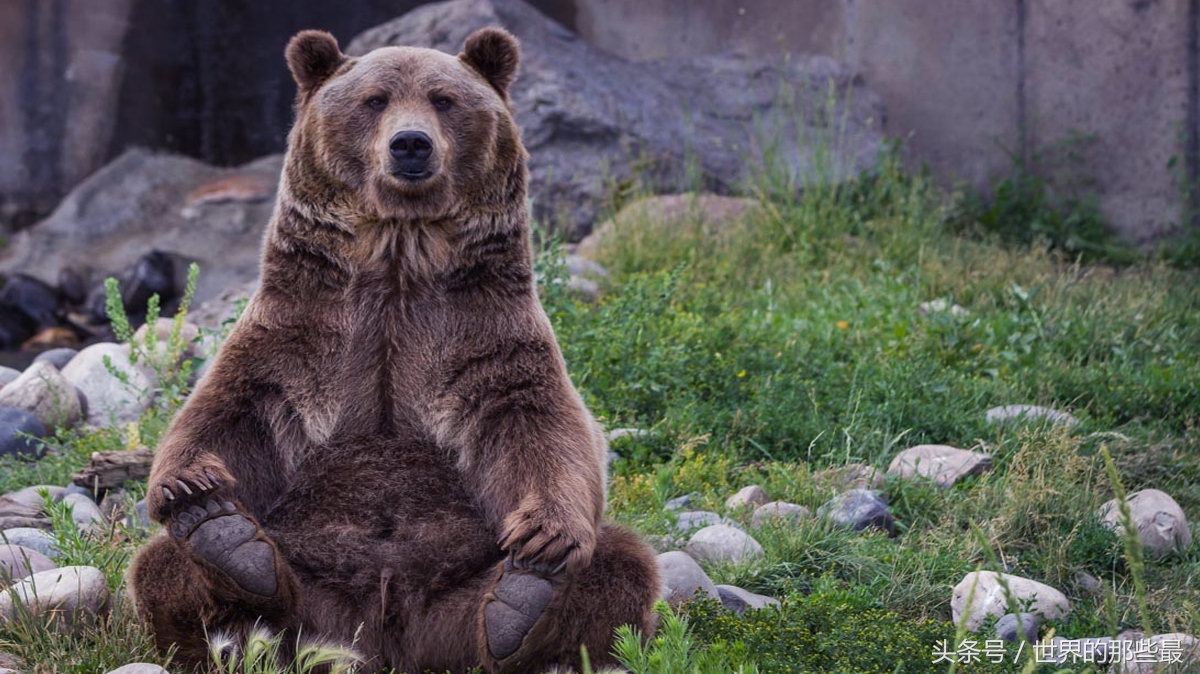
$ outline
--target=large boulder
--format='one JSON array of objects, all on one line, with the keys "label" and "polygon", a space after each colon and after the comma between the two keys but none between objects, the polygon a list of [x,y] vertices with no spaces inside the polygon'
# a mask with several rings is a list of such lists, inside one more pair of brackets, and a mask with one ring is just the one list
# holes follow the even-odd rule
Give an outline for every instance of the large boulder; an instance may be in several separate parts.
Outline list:
[{"label": "large boulder", "polygon": [[[510,96],[530,154],[531,189],[536,217],[557,222],[561,230],[574,235],[587,234],[613,187],[638,183],[656,192],[677,192],[696,187],[718,192],[732,192],[766,165],[790,176],[797,186],[813,181],[837,180],[872,166],[882,146],[883,103],[848,68],[826,56],[751,57],[725,54],[692,59],[631,63],[593,47],[521,0],[453,0],[423,6],[353,38],[345,51],[356,56],[385,45],[412,45],[457,53],[472,30],[499,24],[514,33],[522,43],[522,66]],[[814,148],[827,148],[833,157],[818,157]]]},{"label": "large boulder", "polygon": [[[53,285],[65,270],[75,270],[95,282],[134,266],[148,251],[159,250],[197,261],[202,271],[196,295],[198,300],[214,297],[225,288],[257,277],[260,242],[274,203],[274,196],[282,163],[281,156],[273,155],[237,168],[223,169],[181,156],[132,148],[75,187],[47,219],[16,234],[0,254],[0,273],[24,273]],[[186,274],[186,265],[179,264],[176,273]]]},{"label": "large boulder", "polygon": [[[1191,533],[1184,511],[1170,495],[1155,489],[1145,489],[1130,495],[1127,501],[1133,526],[1144,549],[1153,557],[1160,557],[1175,551],[1185,551],[1192,543]],[[1119,502],[1115,498],[1102,505],[1097,512],[1106,525],[1119,532],[1124,530]]]}]

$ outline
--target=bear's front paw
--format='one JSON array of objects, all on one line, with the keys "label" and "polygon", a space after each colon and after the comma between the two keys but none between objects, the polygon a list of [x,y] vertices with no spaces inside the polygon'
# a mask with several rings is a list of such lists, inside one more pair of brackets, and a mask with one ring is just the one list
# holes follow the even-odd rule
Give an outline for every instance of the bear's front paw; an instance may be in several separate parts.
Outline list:
[{"label": "bear's front paw", "polygon": [[527,499],[526,503],[505,518],[504,529],[499,541],[500,547],[510,553],[510,563],[514,568],[534,570],[544,575],[554,575],[563,570],[574,572],[589,565],[596,543],[595,525],[592,519],[566,509],[560,504],[548,503],[540,499]]},{"label": "bear's front paw", "polygon": [[204,465],[200,464],[183,470],[173,471],[167,475],[152,482],[147,491],[147,502],[148,510],[157,521],[164,522],[176,514],[184,511],[193,505],[201,504],[221,492],[228,493],[229,488],[233,486],[234,480],[224,468],[215,464]]}]

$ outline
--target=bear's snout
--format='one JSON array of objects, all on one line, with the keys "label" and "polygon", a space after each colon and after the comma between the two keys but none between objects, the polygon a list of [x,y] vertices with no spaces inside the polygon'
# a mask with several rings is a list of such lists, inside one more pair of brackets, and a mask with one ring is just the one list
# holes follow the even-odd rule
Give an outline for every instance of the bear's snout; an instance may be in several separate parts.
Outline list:
[{"label": "bear's snout", "polygon": [[389,150],[394,163],[396,175],[411,180],[418,180],[428,177],[430,173],[428,166],[429,160],[433,153],[433,142],[429,135],[421,131],[409,130],[396,133],[389,142]]}]

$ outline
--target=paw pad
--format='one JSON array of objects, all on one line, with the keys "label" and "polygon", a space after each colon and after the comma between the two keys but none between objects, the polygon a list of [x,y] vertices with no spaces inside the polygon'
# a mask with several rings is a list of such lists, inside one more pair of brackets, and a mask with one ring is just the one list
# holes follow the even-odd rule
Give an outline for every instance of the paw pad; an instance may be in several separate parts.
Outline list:
[{"label": "paw pad", "polygon": [[493,590],[494,598],[484,609],[484,622],[489,651],[494,658],[501,660],[510,656],[520,648],[526,636],[543,613],[554,593],[551,582],[535,574],[508,572],[503,574]]},{"label": "paw pad", "polygon": [[180,539],[186,538],[189,546],[197,555],[218,567],[243,589],[261,596],[273,596],[277,589],[277,582],[274,550],[270,544],[257,538],[258,528],[254,522],[239,513],[234,505],[228,502],[220,503],[210,499],[202,506],[193,506],[178,515],[170,528],[172,535]]}]

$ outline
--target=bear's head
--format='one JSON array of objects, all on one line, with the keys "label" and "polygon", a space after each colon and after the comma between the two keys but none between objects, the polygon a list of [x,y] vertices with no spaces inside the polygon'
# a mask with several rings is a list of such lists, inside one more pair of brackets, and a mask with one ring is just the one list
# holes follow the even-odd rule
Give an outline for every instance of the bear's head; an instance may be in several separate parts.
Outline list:
[{"label": "bear's head", "polygon": [[348,213],[365,220],[435,220],[459,217],[465,211],[492,211],[518,201],[524,207],[525,153],[509,106],[508,89],[516,77],[520,47],[510,32],[488,27],[468,36],[463,52],[456,57],[435,50],[409,47],[384,47],[357,58],[345,56],[332,36],[322,31],[303,31],[291,39],[286,50],[287,63],[298,85],[297,118],[289,139],[289,158],[285,170],[288,195],[315,213]]}]

